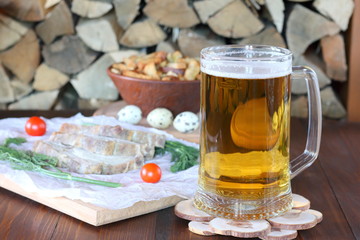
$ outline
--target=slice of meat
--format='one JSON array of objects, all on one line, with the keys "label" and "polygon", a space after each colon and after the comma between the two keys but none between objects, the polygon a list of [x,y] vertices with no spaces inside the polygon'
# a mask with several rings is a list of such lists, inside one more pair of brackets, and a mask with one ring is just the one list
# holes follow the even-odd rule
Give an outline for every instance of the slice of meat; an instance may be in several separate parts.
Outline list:
[{"label": "slice of meat", "polygon": [[104,155],[129,156],[134,156],[140,154],[144,155],[147,159],[153,158],[155,152],[154,148],[149,148],[146,144],[142,144],[120,139],[108,137],[100,136],[88,135],[71,133],[59,132],[55,132],[50,136],[49,140],[54,142],[61,143],[65,145],[82,148],[93,153]]},{"label": "slice of meat", "polygon": [[75,133],[79,133],[86,134],[103,136],[117,138],[144,144],[148,144],[149,147],[154,146],[164,148],[166,138],[165,135],[141,131],[131,130],[125,129],[120,126],[98,125],[78,125],[66,123],[61,125],[59,132]]},{"label": "slice of meat", "polygon": [[74,147],[67,145],[50,141],[41,140],[34,143],[33,149],[35,152],[44,154],[49,156],[56,157],[58,161],[57,167],[65,168],[70,171],[85,174],[114,174],[128,172],[128,171],[140,168],[144,163],[143,155],[140,154],[132,156],[106,156],[92,153],[83,149]]}]

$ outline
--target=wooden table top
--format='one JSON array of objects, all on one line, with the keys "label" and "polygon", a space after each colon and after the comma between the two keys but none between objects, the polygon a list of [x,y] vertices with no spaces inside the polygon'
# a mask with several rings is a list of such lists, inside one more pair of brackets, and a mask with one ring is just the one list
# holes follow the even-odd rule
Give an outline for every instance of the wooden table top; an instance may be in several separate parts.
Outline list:
[{"label": "wooden table top", "polygon": [[[324,220],[314,228],[299,232],[297,239],[305,240],[310,239],[360,239],[360,124],[327,120],[324,119],[322,141],[319,158],[313,165],[298,176],[292,182],[293,192],[304,196],[311,201],[311,208],[320,211],[324,214]],[[179,218],[174,215],[173,207],[148,214],[98,227],[93,226],[78,220],[7,190],[0,188],[0,239],[84,239],[88,240],[97,239],[219,239],[237,239],[232,237],[218,236],[204,237],[191,233],[187,228],[188,221]],[[291,130],[291,155],[296,156],[303,151],[305,142],[307,121],[298,119],[292,119]],[[0,111],[0,118],[29,116],[38,115],[48,118],[62,116],[66,117],[74,115],[75,111]],[[92,111],[86,111],[84,115],[91,115]]]}]

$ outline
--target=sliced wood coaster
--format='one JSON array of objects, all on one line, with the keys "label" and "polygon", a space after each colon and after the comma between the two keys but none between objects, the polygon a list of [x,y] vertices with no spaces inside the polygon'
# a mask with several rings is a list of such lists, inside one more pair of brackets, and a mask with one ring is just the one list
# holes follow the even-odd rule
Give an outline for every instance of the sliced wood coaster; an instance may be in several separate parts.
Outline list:
[{"label": "sliced wood coaster", "polygon": [[297,237],[298,233],[296,230],[289,230],[277,228],[272,228],[270,233],[269,234],[265,236],[261,236],[260,239],[267,240],[287,240],[294,239]]},{"label": "sliced wood coaster", "polygon": [[309,209],[304,212],[306,212],[312,214],[316,217],[317,223],[320,223],[323,219],[323,214],[319,211],[311,209]]},{"label": "sliced wood coaster", "polygon": [[292,194],[292,196],[293,202],[292,200],[293,205],[293,209],[296,209],[304,211],[309,209],[310,207],[310,201],[304,197],[300,195],[296,194]]},{"label": "sliced wood coaster", "polygon": [[298,235],[297,230],[305,230],[313,227],[322,221],[323,217],[322,213],[316,210],[310,209],[310,201],[302,196],[297,194],[293,194],[293,202],[294,208],[283,215],[265,220],[236,220],[217,218],[206,213],[196,208],[193,203],[193,199],[185,200],[178,203],[175,207],[175,214],[179,217],[191,221],[188,225],[189,230],[194,233],[205,236],[209,236],[218,234],[244,238],[252,238],[257,237],[264,240],[286,240],[295,239]]},{"label": "sliced wood coaster", "polygon": [[268,235],[271,231],[271,227],[268,221],[264,220],[243,220],[245,221],[226,219],[220,218],[216,218],[210,221],[210,227],[212,228],[213,232],[219,234],[224,235],[228,235],[236,237],[249,238],[258,237]]},{"label": "sliced wood coaster", "polygon": [[268,219],[267,220],[271,223],[272,227],[281,228],[279,229],[296,230],[301,230],[308,229],[313,227],[317,224],[317,220],[316,216],[310,213],[295,209],[293,209],[280,216]]},{"label": "sliced wood coaster", "polygon": [[204,222],[212,220],[214,217],[196,208],[193,203],[193,199],[187,199],[189,200],[180,201],[175,207],[175,214],[179,217],[187,220],[194,221]]},{"label": "sliced wood coaster", "polygon": [[191,221],[190,223],[189,221],[188,227],[190,231],[196,234],[207,236],[216,235],[216,233],[214,233],[211,227],[209,222],[203,222]]}]

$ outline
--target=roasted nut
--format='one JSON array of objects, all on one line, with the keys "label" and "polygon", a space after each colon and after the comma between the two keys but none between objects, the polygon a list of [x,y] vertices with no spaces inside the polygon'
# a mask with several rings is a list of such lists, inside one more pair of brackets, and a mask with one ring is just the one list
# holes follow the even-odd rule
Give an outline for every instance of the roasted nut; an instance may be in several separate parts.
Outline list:
[{"label": "roasted nut", "polygon": [[130,70],[125,70],[127,71],[123,71],[122,74],[122,75],[135,78],[145,79],[149,79],[149,80],[153,79],[152,77],[147,75],[135,72]]},{"label": "roasted nut", "polygon": [[188,68],[185,70],[184,77],[187,80],[195,80],[197,75],[199,74],[200,70],[200,65],[195,59],[189,61]]},{"label": "roasted nut", "polygon": [[117,74],[121,74],[125,76],[144,79],[149,79],[167,81],[174,81],[178,80],[182,81],[187,80],[198,80],[200,76],[200,65],[198,60],[191,58],[186,58],[178,51],[167,53],[163,51],[160,51],[140,56],[134,55],[130,57],[124,59],[123,62],[113,64],[110,69],[113,72]]},{"label": "roasted nut", "polygon": [[128,70],[128,68],[125,64],[121,63],[114,63],[113,65],[112,63],[112,68],[114,68],[120,71],[121,74],[121,71]]},{"label": "roasted nut", "polygon": [[177,62],[177,60],[181,59],[183,56],[180,51],[176,51],[172,53],[168,53],[167,56],[167,60],[170,62]]},{"label": "roasted nut", "polygon": [[179,62],[177,63],[169,63],[168,62],[167,67],[177,69],[186,69],[187,67],[186,63]]},{"label": "roasted nut", "polygon": [[144,73],[149,76],[153,77],[155,79],[160,79],[160,77],[158,73],[157,74],[157,70],[154,62],[148,62],[150,63],[146,64],[143,70]]}]

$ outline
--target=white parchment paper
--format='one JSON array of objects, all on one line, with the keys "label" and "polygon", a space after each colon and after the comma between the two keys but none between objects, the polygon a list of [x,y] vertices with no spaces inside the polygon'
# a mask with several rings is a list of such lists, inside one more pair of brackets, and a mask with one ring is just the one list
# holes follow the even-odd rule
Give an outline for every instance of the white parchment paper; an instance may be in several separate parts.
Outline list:
[{"label": "white parchment paper", "polygon": [[[197,181],[198,165],[177,173],[170,172],[171,160],[168,154],[146,162],[155,162],[162,168],[162,178],[157,184],[145,183],[140,179],[139,170],[134,170],[126,173],[111,175],[80,174],[72,173],[73,175],[106,181],[119,182],[124,186],[117,188],[112,188],[77,182],[58,179],[43,175],[39,173],[17,170],[13,170],[8,162],[0,161],[0,173],[20,185],[29,192],[35,192],[46,197],[64,197],[75,200],[79,200],[110,209],[120,209],[129,207],[139,201],[147,201],[158,200],[162,198],[176,195],[185,198],[191,198],[196,191]],[[28,118],[9,118],[0,120],[0,144],[2,144],[7,137],[25,137],[28,141],[17,148],[31,150],[34,142],[41,139],[46,139],[50,136],[52,132],[57,131],[63,122],[78,124],[88,123],[112,125],[120,125],[129,129],[135,129],[165,134],[168,140],[176,140],[191,146],[198,147],[197,144],[184,141],[177,139],[163,131],[155,129],[121,123],[114,118],[104,116],[84,117],[81,113],[69,118],[59,118],[45,119],[47,126],[47,131],[45,135],[40,137],[32,137],[27,135],[24,130],[25,123]]]}]

